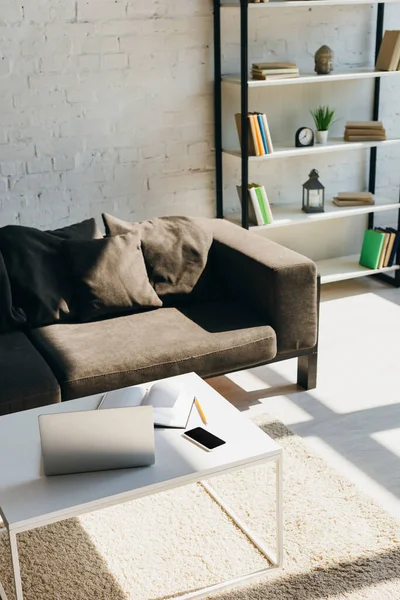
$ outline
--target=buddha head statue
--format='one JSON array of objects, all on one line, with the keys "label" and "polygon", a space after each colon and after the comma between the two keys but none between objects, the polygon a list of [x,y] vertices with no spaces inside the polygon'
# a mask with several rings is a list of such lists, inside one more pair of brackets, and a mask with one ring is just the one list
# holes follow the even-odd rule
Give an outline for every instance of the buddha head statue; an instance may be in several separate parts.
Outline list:
[{"label": "buddha head statue", "polygon": [[333,69],[333,51],[326,45],[322,45],[316,52],[314,57],[315,61],[315,69],[314,69],[317,74],[329,74]]}]

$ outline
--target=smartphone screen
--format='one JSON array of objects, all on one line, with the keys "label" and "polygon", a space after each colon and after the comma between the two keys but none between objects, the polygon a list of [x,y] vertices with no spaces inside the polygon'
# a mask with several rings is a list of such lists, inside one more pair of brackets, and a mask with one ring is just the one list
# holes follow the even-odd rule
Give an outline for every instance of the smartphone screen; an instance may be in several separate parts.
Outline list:
[{"label": "smartphone screen", "polygon": [[208,449],[208,450],[212,450],[226,443],[225,441],[212,434],[203,428],[201,427],[196,427],[196,428],[186,431],[184,435],[189,438]]}]

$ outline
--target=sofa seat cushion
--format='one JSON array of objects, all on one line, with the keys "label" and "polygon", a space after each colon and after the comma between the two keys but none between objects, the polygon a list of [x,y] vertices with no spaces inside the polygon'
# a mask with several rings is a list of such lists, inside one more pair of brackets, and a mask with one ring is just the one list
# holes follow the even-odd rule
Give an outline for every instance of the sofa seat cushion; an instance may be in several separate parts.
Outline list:
[{"label": "sofa seat cushion", "polygon": [[6,414],[56,403],[61,401],[61,392],[57,380],[43,358],[29,340],[24,333],[18,331],[0,335],[0,414]]},{"label": "sofa seat cushion", "polygon": [[211,376],[252,366],[272,359],[276,354],[276,338],[274,330],[266,323],[237,306],[230,306],[223,302],[211,302],[202,305],[178,309],[172,307],[84,324],[61,323],[31,330],[30,334],[34,343],[46,357],[60,383],[64,400],[115,389],[156,379],[193,371],[204,377]]}]

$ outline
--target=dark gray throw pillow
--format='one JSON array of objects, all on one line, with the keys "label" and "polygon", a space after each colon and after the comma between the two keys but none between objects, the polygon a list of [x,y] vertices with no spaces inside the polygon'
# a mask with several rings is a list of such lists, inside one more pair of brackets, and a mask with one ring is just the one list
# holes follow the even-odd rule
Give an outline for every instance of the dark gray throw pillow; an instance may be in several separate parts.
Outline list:
[{"label": "dark gray throw pillow", "polygon": [[89,219],[79,223],[53,231],[41,231],[37,229],[28,227],[11,225],[0,228],[0,251],[3,256],[11,288],[13,309],[18,313],[22,310],[29,326],[33,327],[45,325],[73,318],[70,308],[72,286],[69,269],[62,247],[64,239],[91,239],[103,236],[96,226],[94,219]]},{"label": "dark gray throw pillow", "polygon": [[76,311],[82,321],[88,321],[105,315],[126,312],[130,312],[148,308],[162,307],[162,302],[150,284],[140,245],[140,232],[132,232],[119,236],[89,241],[64,241],[64,246],[69,256],[75,283],[74,304],[76,303]]},{"label": "dark gray throw pillow", "polygon": [[103,237],[103,235],[97,226],[96,222],[94,218],[90,218],[78,223],[77,223],[61,228],[53,230],[46,230],[46,233],[48,233],[63,239],[71,239],[82,240],[99,239]]},{"label": "dark gray throw pillow", "polygon": [[141,236],[143,254],[151,283],[159,296],[163,298],[168,295],[190,294],[196,285],[206,265],[209,251],[212,241],[212,234],[204,228],[200,227],[194,218],[178,216],[156,218],[152,220],[140,222],[126,222],[107,214],[102,215],[107,235],[114,236],[129,231],[139,231]]}]

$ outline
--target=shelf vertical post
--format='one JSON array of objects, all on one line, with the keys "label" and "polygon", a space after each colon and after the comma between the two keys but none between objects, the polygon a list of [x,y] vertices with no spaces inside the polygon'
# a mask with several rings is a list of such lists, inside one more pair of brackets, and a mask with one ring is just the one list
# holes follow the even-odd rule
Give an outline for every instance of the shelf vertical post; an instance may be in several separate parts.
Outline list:
[{"label": "shelf vertical post", "polygon": [[214,0],[214,17],[213,21],[214,27],[214,128],[215,144],[216,190],[216,216],[223,219],[223,177],[222,154],[222,103],[221,62],[221,13],[220,0]]},{"label": "shelf vertical post", "polygon": [[[376,34],[375,45],[375,64],[377,59],[383,36],[384,14],[384,3],[378,3],[377,12]],[[376,179],[377,157],[377,148],[373,147],[370,151],[369,180],[368,190],[374,194],[376,189]],[[380,77],[377,77],[374,82],[373,111],[372,120],[379,120],[380,89],[381,83]],[[368,227],[372,228],[374,224],[374,214],[370,212],[368,220]]]},{"label": "shelf vertical post", "polygon": [[242,212],[241,217],[242,227],[248,229],[248,178],[248,132],[249,128],[248,115],[248,0],[240,0],[240,73],[241,103],[241,131],[242,135],[241,170],[242,206]]},{"label": "shelf vertical post", "polygon": [[[375,64],[376,62],[383,37],[384,19],[384,15],[385,3],[379,2],[377,10],[376,39],[375,48]],[[377,148],[371,148],[370,157],[369,182],[369,191],[375,194],[376,180]],[[379,77],[375,81],[374,91],[373,120],[379,120],[380,89],[381,81]],[[396,270],[393,278],[384,273],[378,274],[375,276],[397,287],[400,287],[400,271]],[[374,213],[369,213],[368,227],[373,229],[374,223]],[[398,212],[398,229],[400,229],[400,209]],[[397,254],[396,261],[398,263],[400,259],[400,249]]]},{"label": "shelf vertical post", "polygon": [[[393,284],[396,288],[400,288],[400,269],[394,272],[394,279]],[[400,264],[400,247],[399,247],[395,258],[395,263],[393,264]],[[399,207],[398,213],[397,224],[397,228],[399,232],[400,230],[400,209]],[[400,202],[400,192],[399,194],[399,204]]]}]

